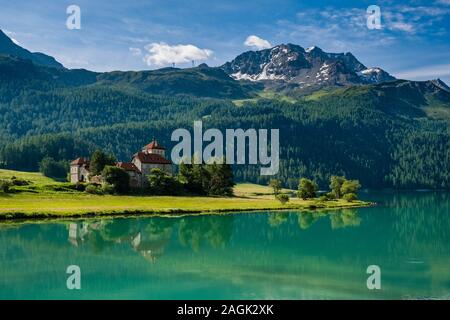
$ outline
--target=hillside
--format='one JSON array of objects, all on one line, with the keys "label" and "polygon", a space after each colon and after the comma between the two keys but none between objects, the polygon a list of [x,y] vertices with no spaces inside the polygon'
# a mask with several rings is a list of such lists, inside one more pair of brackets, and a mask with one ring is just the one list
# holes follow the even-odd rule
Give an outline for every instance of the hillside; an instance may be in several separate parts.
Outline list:
[{"label": "hillside", "polygon": [[167,68],[149,71],[130,72],[124,72],[118,71],[101,74],[98,78],[98,84],[105,85],[114,85],[130,87],[152,94],[174,95],[175,94],[188,94],[200,97],[227,98],[231,98],[235,99],[249,97],[248,90],[230,77],[225,72],[219,68],[211,68],[205,65],[201,65],[197,67],[185,69],[171,68]]},{"label": "hillside", "polygon": [[37,65],[56,68],[63,68],[63,65],[58,62],[52,57],[39,52],[32,53],[28,50],[21,47],[15,43],[0,29],[0,53],[7,55],[9,55],[23,59],[26,59],[31,61]]}]

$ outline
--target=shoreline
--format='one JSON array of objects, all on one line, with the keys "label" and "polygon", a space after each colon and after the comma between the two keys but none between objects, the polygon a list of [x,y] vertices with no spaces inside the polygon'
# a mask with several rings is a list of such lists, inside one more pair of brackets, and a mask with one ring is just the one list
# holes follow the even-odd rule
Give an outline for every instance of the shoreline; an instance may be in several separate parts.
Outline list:
[{"label": "shoreline", "polygon": [[0,224],[11,222],[19,222],[36,221],[74,219],[112,218],[145,217],[160,217],[173,218],[187,216],[220,215],[246,213],[253,213],[259,211],[327,211],[331,211],[345,209],[352,209],[375,206],[377,203],[358,200],[350,203],[332,205],[327,207],[326,203],[302,204],[291,204],[283,206],[275,207],[241,208],[235,208],[195,209],[185,209],[181,208],[167,209],[158,209],[144,210],[140,209],[132,210],[115,210],[76,212],[66,212],[62,213],[54,212],[24,212],[20,211],[0,212]]}]

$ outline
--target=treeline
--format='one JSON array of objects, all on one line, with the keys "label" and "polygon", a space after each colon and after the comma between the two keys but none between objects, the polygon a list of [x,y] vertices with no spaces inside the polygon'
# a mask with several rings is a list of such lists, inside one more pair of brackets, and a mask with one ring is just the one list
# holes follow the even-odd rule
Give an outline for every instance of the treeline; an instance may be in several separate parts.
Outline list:
[{"label": "treeline", "polygon": [[[358,196],[357,194],[361,186],[358,180],[349,180],[342,176],[331,175],[329,187],[330,191],[321,195],[318,200],[325,201],[343,199],[349,202],[357,200]],[[297,190],[297,197],[304,200],[317,198],[319,188],[316,182],[310,179],[300,177]],[[269,183],[269,187],[272,188],[274,196],[283,204],[289,201],[289,196],[285,193],[281,193],[282,189],[282,182],[278,179],[271,179]]]},{"label": "treeline", "polygon": [[56,135],[47,134],[47,135],[27,137],[19,140],[13,143],[5,144],[0,147],[0,166],[9,169],[27,171],[38,171],[40,164],[44,158],[50,158],[59,161],[63,161],[67,162],[81,156],[87,156],[94,147],[83,140],[75,138],[69,134],[54,134]]}]

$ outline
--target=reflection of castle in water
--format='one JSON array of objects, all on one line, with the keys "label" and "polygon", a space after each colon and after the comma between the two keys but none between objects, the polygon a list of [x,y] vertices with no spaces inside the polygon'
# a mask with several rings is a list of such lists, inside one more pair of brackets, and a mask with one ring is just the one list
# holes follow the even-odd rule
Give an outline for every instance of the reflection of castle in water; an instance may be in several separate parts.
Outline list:
[{"label": "reflection of castle in water", "polygon": [[165,248],[168,244],[170,240],[171,229],[167,229],[167,233],[162,235],[160,234],[151,234],[139,232],[132,240],[131,243],[132,247],[138,252],[147,260],[153,263],[164,254]]},{"label": "reflection of castle in water", "polygon": [[69,231],[68,239],[71,244],[75,246],[78,246],[85,241],[86,241],[87,235],[93,230],[99,230],[103,227],[104,223],[101,221],[97,222],[89,223],[88,222],[74,223],[70,223],[68,227]]},{"label": "reflection of castle in water", "polygon": [[70,223],[69,226],[69,234],[68,239],[71,244],[75,246],[77,246],[86,239],[85,238],[85,237],[88,233],[88,224],[86,223]]},{"label": "reflection of castle in water", "polygon": [[131,248],[140,254],[147,260],[153,263],[163,256],[171,240],[174,229],[177,231],[176,234],[180,245],[189,247],[196,252],[204,245],[208,245],[214,248],[223,248],[229,243],[233,228],[233,216],[215,217],[205,217],[172,219],[164,218],[122,219],[105,219],[98,221],[86,221],[68,224],[68,240],[73,246],[78,246],[87,244],[92,247],[95,252],[100,252],[111,245],[118,244],[129,244]]},{"label": "reflection of castle in water", "polygon": [[[169,243],[172,232],[172,228],[168,227],[157,230],[147,230],[152,226],[143,225],[140,226],[135,223],[129,223],[125,220],[121,221],[114,221],[100,220],[102,221],[71,223],[68,226],[68,241],[74,246],[78,247],[89,241],[90,239],[98,241],[100,238],[103,243],[111,244],[129,243],[134,250],[142,255],[147,260],[153,263],[164,254],[165,248]],[[105,247],[101,245],[98,247],[102,248]]]}]

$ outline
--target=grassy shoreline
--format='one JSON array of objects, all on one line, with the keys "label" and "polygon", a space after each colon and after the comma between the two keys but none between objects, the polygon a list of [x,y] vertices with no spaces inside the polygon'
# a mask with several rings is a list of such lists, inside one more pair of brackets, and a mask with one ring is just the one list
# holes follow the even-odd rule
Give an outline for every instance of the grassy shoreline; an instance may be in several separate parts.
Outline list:
[{"label": "grassy shoreline", "polygon": [[[352,208],[369,206],[373,203],[361,201],[348,202],[344,200],[322,202],[317,200],[307,200],[293,199],[288,203],[283,205],[276,200],[260,197],[245,198],[241,197],[221,198],[199,197],[143,197],[121,196],[86,196],[84,200],[79,198],[85,195],[70,194],[51,196],[29,194],[11,195],[7,205],[2,197],[0,197],[0,221],[22,219],[74,218],[88,217],[154,215],[182,215],[205,214],[217,214],[262,211],[287,210],[333,210],[345,208]],[[93,202],[103,202],[95,204]]]},{"label": "grassy shoreline", "polygon": [[[13,193],[0,193],[0,221],[48,219],[73,218],[104,217],[151,216],[159,215],[172,216],[208,214],[219,214],[275,210],[331,210],[369,206],[374,204],[368,202],[360,201],[348,202],[344,200],[322,201],[316,199],[304,200],[292,197],[289,202],[283,205],[275,199],[268,187],[251,184],[238,184],[235,188],[236,197],[200,197],[178,196],[149,196],[127,195],[94,195],[83,192],[48,191],[44,188],[39,191],[28,191]],[[22,173],[37,185],[44,185],[50,182],[48,178],[43,177],[36,173]],[[17,172],[5,170],[0,170],[0,176],[11,176],[13,172],[17,177]],[[281,191],[288,193],[293,191],[285,189]],[[52,183],[57,185],[58,181]]]}]

